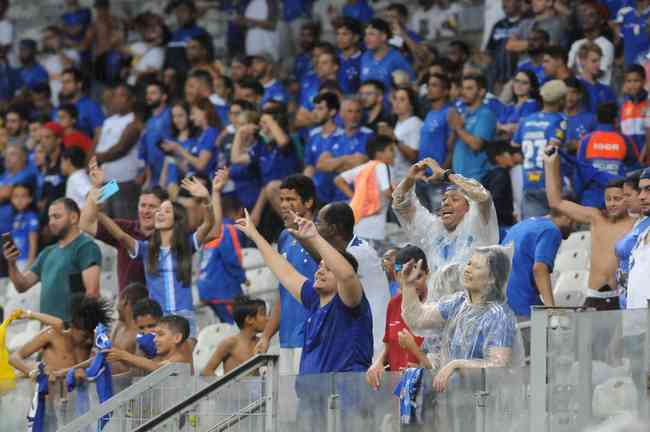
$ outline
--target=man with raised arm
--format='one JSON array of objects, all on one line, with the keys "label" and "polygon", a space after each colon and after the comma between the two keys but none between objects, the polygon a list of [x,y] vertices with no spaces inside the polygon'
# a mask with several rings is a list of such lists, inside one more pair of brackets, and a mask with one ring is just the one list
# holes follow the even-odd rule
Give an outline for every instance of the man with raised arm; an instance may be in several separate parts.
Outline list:
[{"label": "man with raised arm", "polygon": [[373,353],[372,326],[372,318],[369,305],[356,272],[357,263],[355,258],[346,252],[337,250],[321,236],[313,222],[307,219],[295,216],[296,229],[288,228],[291,234],[305,244],[317,251],[322,260],[318,269],[313,275],[302,275],[262,237],[251,222],[248,212],[245,218],[237,221],[237,228],[248,236],[256,244],[266,263],[290,294],[304,306],[307,316],[304,327],[304,347],[301,358],[300,375],[339,372],[365,371],[370,367]]},{"label": "man with raised arm", "polygon": [[605,192],[605,209],[583,206],[562,198],[562,182],[560,172],[560,156],[556,150],[551,156],[545,155],[546,191],[550,208],[561,212],[581,224],[590,224],[592,236],[591,245],[591,262],[588,286],[590,295],[585,304],[598,309],[619,309],[619,304],[616,277],[618,262],[615,252],[615,244],[633,228],[635,221],[628,213],[623,191],[624,179],[613,180],[608,183]]},{"label": "man with raised arm", "polygon": [[[408,237],[409,242],[419,247],[425,252],[432,274],[445,265],[453,263],[465,263],[469,258],[474,248],[498,244],[499,235],[496,211],[489,193],[478,181],[466,178],[451,171],[442,169],[435,160],[428,158],[413,165],[405,178],[393,192],[393,206]],[[426,210],[415,197],[413,187],[417,179],[424,179],[435,182],[445,182],[450,184],[443,196],[441,208],[437,214],[433,214]],[[432,175],[426,178],[426,170],[431,169]],[[429,293],[430,297],[436,293]]]}]

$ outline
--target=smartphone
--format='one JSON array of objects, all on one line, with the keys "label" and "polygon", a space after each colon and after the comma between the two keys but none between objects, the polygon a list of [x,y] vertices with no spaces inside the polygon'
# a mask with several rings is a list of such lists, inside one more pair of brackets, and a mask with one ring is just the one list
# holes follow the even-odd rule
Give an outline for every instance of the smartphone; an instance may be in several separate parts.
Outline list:
[{"label": "smartphone", "polygon": [[119,191],[119,186],[115,180],[111,180],[111,181],[104,185],[100,190],[100,195],[97,203],[100,204],[104,202]]},{"label": "smartphone", "polygon": [[158,147],[160,151],[166,155],[171,155],[174,153],[172,152],[163,150],[162,144],[166,141],[174,142],[176,141],[166,140],[168,139],[164,139],[162,140],[157,142],[156,146]]},{"label": "smartphone", "polygon": [[546,155],[550,157],[551,156],[556,153],[557,149],[556,147],[552,147],[545,150]]},{"label": "smartphone", "polygon": [[12,238],[11,233],[7,232],[2,234],[2,238],[3,244],[8,243],[12,244],[11,245],[15,246],[15,245]]}]

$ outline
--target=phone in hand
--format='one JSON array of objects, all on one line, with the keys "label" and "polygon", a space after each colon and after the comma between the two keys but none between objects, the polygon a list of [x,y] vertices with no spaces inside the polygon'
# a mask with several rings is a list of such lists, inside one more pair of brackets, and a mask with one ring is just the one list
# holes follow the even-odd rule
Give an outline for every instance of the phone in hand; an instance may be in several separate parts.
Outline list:
[{"label": "phone in hand", "polygon": [[11,244],[14,248],[15,246],[15,244],[12,238],[11,233],[7,232],[2,234],[2,238],[3,244]]},{"label": "phone in hand", "polygon": [[548,146],[550,147],[545,150],[545,154],[550,157],[551,156],[553,156],[557,151],[557,147],[553,146]]},{"label": "phone in hand", "polygon": [[175,142],[167,139],[163,139],[163,140],[157,142],[156,146],[160,149],[160,151],[166,155],[173,155],[173,152],[164,150],[163,145],[163,143],[168,142]]},{"label": "phone in hand", "polygon": [[100,195],[97,201],[98,205],[104,202],[119,191],[119,186],[115,180],[111,180],[111,181],[104,185],[100,190]]}]

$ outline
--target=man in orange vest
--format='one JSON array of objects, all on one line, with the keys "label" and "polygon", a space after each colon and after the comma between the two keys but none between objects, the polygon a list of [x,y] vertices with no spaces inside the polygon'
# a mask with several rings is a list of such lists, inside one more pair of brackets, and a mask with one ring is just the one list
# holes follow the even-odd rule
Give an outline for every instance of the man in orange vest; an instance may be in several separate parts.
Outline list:
[{"label": "man in orange vest", "polygon": [[597,110],[597,125],[595,131],[585,136],[580,143],[577,156],[578,163],[576,169],[576,175],[574,179],[574,190],[578,196],[581,205],[590,207],[603,208],[604,204],[604,194],[605,184],[601,181],[597,181],[596,177],[612,179],[617,177],[622,178],[626,172],[640,168],[639,156],[636,148],[632,141],[617,131],[615,125],[617,120],[618,106],[614,103],[602,103]]}]

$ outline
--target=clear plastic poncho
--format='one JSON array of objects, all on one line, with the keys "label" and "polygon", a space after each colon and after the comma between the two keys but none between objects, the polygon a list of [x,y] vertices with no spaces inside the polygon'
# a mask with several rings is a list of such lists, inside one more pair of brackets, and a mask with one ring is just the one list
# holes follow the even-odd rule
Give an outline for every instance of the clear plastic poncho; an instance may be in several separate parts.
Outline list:
[{"label": "clear plastic poncho", "polygon": [[[493,425],[510,425],[509,430],[517,430],[517,421],[525,416],[526,402],[524,352],[521,334],[516,325],[515,315],[507,304],[505,296],[511,264],[511,249],[499,246],[478,248],[477,252],[487,255],[489,268],[494,283],[486,286],[481,303],[471,303],[469,292],[464,289],[442,297],[439,301],[421,303],[413,289],[403,288],[402,317],[414,334],[430,337],[432,330],[437,330],[440,338],[438,361],[433,364],[435,374],[453,360],[460,365],[450,379],[448,389],[435,398],[446,408],[439,408],[439,416],[448,430],[456,431],[473,430],[470,426],[474,420],[474,394],[483,389],[482,374],[485,378],[485,389],[489,398],[488,405],[496,409],[490,411]],[[441,290],[453,288],[454,283],[461,287],[460,276],[464,266],[453,264],[438,271],[435,280]]]},{"label": "clear plastic poncho", "polygon": [[[441,219],[424,208],[416,197],[413,188],[403,195],[398,187],[393,194],[393,205],[401,225],[405,231],[410,243],[419,247],[425,252],[432,276],[429,280],[428,301],[436,301],[446,294],[450,294],[449,279],[441,281],[436,281],[438,270],[449,264],[458,263],[464,265],[467,261],[476,247],[490,246],[499,244],[499,234],[496,210],[490,198],[490,212],[487,223],[482,219],[479,203],[471,199],[465,191],[458,189],[466,198],[469,204],[469,209],[462,220],[454,230],[450,232],[445,228]],[[464,182],[470,185],[474,192],[489,197],[487,190],[477,181],[465,178]]]}]

